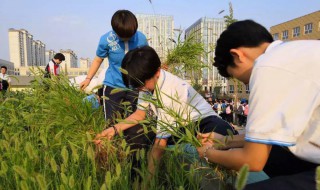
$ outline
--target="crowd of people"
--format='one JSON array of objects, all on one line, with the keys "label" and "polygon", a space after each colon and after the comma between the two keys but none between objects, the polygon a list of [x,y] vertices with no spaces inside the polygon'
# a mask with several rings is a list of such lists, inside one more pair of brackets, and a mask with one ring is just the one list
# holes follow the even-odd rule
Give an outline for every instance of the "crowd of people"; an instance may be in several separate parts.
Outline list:
[{"label": "crowd of people", "polygon": [[246,122],[249,111],[249,107],[248,100],[244,99],[239,100],[237,103],[234,103],[233,99],[225,100],[227,99],[215,99],[212,101],[207,99],[208,103],[210,104],[212,108],[220,117],[228,122],[233,125],[237,125],[240,127],[245,127]]}]

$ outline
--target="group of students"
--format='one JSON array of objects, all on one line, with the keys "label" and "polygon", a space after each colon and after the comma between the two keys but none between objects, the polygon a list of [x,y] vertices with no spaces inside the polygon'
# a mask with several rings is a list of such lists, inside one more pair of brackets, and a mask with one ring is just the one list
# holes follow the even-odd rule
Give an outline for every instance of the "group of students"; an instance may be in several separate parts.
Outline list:
[{"label": "group of students", "polygon": [[[233,77],[250,86],[250,107],[245,135],[239,135],[228,122],[223,121],[205,99],[192,88],[187,82],[168,72],[161,69],[161,61],[153,48],[149,47],[145,35],[137,31],[138,25],[136,17],[129,10],[119,10],[113,16],[111,21],[112,29],[101,37],[94,60],[86,77],[80,86],[83,90],[88,86],[105,58],[109,59],[109,67],[105,74],[103,82],[103,96],[109,97],[102,100],[107,127],[100,133],[96,135],[95,144],[99,147],[103,139],[112,139],[116,134],[123,133],[127,140],[137,148],[142,148],[152,145],[149,155],[149,170],[151,174],[155,172],[155,162],[159,162],[168,143],[172,142],[172,131],[186,123],[192,122],[199,125],[199,131],[198,138],[202,141],[202,146],[197,148],[200,157],[214,163],[220,164],[231,169],[238,170],[247,163],[251,171],[259,171],[263,170],[270,176],[268,180],[248,185],[245,189],[288,189],[297,188],[316,189],[315,170],[320,163],[320,80],[317,73],[320,68],[320,41],[298,41],[288,42],[274,41],[269,32],[262,25],[250,20],[239,21],[230,25],[220,36],[215,51],[214,65],[223,77]],[[157,129],[154,140],[139,134],[142,130],[138,122],[148,117],[149,113],[156,115]],[[214,149],[214,139],[221,139],[228,135],[227,130],[231,130],[234,136],[226,146],[233,149],[226,151]],[[129,112],[122,106],[121,102],[130,102],[133,109]],[[117,88],[127,89],[117,93],[110,93]],[[124,119],[119,122],[115,122],[119,113]],[[296,99],[305,100],[296,103]],[[139,135],[140,138],[133,138]],[[263,109],[267,106],[268,110]]]}]

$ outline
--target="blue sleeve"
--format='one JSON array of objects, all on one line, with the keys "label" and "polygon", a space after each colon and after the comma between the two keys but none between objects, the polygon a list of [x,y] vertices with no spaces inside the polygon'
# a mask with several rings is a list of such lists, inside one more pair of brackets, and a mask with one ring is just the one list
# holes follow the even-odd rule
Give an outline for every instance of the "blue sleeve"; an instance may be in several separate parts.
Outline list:
[{"label": "blue sleeve", "polygon": [[107,37],[108,33],[102,36],[101,37],[97,48],[96,55],[97,56],[101,58],[106,58],[108,56],[109,52]]},{"label": "blue sleeve", "polygon": [[141,32],[138,33],[139,37],[138,35],[139,39],[139,47],[145,46],[148,45],[148,41],[145,35]]}]

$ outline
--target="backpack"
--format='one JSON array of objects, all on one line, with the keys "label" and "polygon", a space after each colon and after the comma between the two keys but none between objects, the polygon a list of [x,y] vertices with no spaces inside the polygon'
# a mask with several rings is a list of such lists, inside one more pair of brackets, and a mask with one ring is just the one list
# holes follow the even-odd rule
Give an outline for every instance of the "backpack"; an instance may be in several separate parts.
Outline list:
[{"label": "backpack", "polygon": [[242,115],[244,111],[244,109],[242,105],[240,104],[237,109],[237,114],[241,114]]}]

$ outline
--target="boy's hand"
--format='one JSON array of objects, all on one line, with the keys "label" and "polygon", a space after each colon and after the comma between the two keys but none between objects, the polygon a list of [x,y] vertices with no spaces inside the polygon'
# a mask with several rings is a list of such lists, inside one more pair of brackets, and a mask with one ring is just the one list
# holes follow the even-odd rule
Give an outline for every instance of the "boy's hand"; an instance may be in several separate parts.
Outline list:
[{"label": "boy's hand", "polygon": [[85,79],[85,80],[80,83],[80,89],[83,90],[90,84],[91,80],[88,78]]},{"label": "boy's hand", "polygon": [[204,146],[212,146],[216,143],[214,142],[217,141],[223,142],[223,141],[225,137],[225,136],[222,135],[217,133],[211,132],[209,133],[198,133],[197,137],[200,141],[203,147]]},{"label": "boy's hand", "polygon": [[101,139],[106,138],[110,140],[112,139],[115,134],[115,129],[112,127],[110,127],[106,129],[99,134],[97,134],[93,142],[97,145],[100,145],[102,141]]}]

